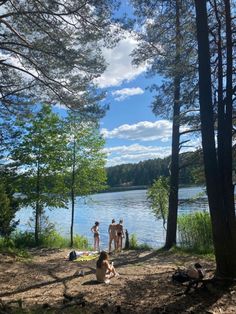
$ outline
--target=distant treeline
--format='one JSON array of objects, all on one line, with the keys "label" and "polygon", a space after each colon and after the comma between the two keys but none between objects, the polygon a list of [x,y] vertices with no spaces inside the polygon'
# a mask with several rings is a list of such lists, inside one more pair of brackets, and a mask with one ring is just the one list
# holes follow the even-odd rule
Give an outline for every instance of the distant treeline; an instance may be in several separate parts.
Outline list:
[{"label": "distant treeline", "polygon": [[[143,161],[135,164],[124,164],[111,167],[107,167],[107,183],[109,187],[117,187],[124,186],[122,187],[137,186],[150,186],[157,177],[163,176],[168,177],[169,173],[170,157],[167,157],[163,159],[160,158]],[[194,152],[184,153],[180,155],[180,174],[179,183],[184,185],[193,184],[202,184],[204,183],[202,155],[201,151]]]},{"label": "distant treeline", "polygon": [[[170,157],[167,157],[163,159],[160,158],[147,160],[134,164],[124,164],[111,167],[107,167],[107,183],[110,188],[118,187],[143,186],[150,186],[157,177],[163,176],[168,177],[169,173]],[[185,153],[180,154],[180,172],[179,183],[180,185],[203,184],[205,183],[202,152],[201,150],[196,150],[198,151]],[[233,168],[236,172],[236,146],[234,146],[233,155]]]}]

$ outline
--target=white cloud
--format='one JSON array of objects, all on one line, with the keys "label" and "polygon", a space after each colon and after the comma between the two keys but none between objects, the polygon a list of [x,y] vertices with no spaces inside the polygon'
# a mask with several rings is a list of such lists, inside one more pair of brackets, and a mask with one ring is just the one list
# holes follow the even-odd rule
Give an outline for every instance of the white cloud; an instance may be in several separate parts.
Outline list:
[{"label": "white cloud", "polygon": [[125,81],[129,82],[135,78],[142,73],[146,71],[147,67],[145,63],[143,65],[137,66],[132,65],[132,59],[131,54],[133,50],[137,47],[137,41],[132,34],[127,33],[125,37],[119,41],[117,45],[113,49],[107,48],[103,48],[103,55],[108,65],[105,71],[100,77],[95,79],[95,83],[96,83],[102,88],[114,86],[117,86],[121,84]]},{"label": "white cloud", "polygon": [[115,100],[120,101],[121,101],[131,96],[138,95],[140,95],[144,93],[144,90],[142,88],[138,87],[135,87],[131,88],[125,88],[118,90],[112,92],[112,95],[115,96]]},{"label": "white cloud", "polygon": [[126,145],[107,148],[104,149],[104,152],[107,153],[108,157],[107,166],[112,166],[120,164],[129,163],[136,163],[140,161],[157,158],[163,158],[170,155],[171,150],[171,146],[146,146],[138,144],[132,144],[134,145],[126,146]]},{"label": "white cloud", "polygon": [[149,141],[160,140],[163,142],[168,141],[171,137],[172,127],[172,123],[167,120],[161,120],[154,122],[146,121],[142,121],[132,125],[124,124],[110,131],[105,128],[101,129],[102,136],[107,139],[115,138],[131,140]]}]

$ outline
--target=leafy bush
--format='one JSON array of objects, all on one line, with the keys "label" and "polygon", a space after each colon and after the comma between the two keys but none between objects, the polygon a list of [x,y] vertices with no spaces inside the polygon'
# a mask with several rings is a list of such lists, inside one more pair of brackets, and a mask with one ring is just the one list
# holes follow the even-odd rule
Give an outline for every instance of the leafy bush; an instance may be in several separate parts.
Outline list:
[{"label": "leafy bush", "polygon": [[138,244],[138,242],[136,234],[131,234],[129,241],[129,249],[132,250],[151,250],[151,248],[148,244],[144,243],[142,244]]},{"label": "leafy bush", "polygon": [[129,249],[133,250],[131,249],[136,249],[138,246],[137,236],[135,234],[131,234],[129,242]]},{"label": "leafy bush", "polygon": [[[70,243],[70,239],[62,236],[54,230],[49,231],[51,232],[44,232],[40,237],[39,243],[41,247],[56,248],[65,248],[69,247]],[[24,232],[17,232],[8,240],[11,241],[13,246],[17,248],[28,248],[35,247],[35,241],[34,234],[35,233],[26,231]],[[78,235],[77,234],[74,238],[74,247],[80,249],[89,249],[89,245],[88,240],[86,237]],[[1,240],[0,242],[0,247],[1,245]],[[6,246],[8,246],[7,243]]]},{"label": "leafy bush", "polygon": [[74,246],[75,248],[84,249],[90,249],[88,239],[86,237],[78,235],[77,234],[74,238],[73,243],[74,241]]},{"label": "leafy bush", "polygon": [[13,239],[9,238],[0,237],[0,252],[5,253],[19,257],[26,258],[30,258],[30,254],[25,250],[20,248],[17,248]]},{"label": "leafy bush", "polygon": [[197,253],[209,253],[213,252],[213,247],[212,232],[210,216],[208,212],[196,212],[189,214],[180,216],[178,219],[178,241],[181,247],[185,249],[189,249],[194,251]]},{"label": "leafy bush", "polygon": [[14,241],[15,247],[20,248],[27,248],[34,247],[35,245],[35,241],[34,234],[35,233],[26,231],[24,232],[17,232],[13,234],[12,239]]},{"label": "leafy bush", "polygon": [[64,248],[69,246],[69,240],[63,237],[58,233],[54,230],[51,231],[46,233],[43,233],[40,238],[40,245],[44,247],[53,248]]}]

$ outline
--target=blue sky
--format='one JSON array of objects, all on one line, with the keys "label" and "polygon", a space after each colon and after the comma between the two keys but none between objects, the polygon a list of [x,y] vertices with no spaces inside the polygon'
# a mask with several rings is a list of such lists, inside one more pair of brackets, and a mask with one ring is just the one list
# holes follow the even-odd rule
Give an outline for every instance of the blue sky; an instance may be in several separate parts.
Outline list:
[{"label": "blue sky", "polygon": [[[107,98],[104,100],[110,104],[110,108],[107,112],[105,117],[101,121],[101,132],[106,140],[106,144],[105,151],[108,157],[107,162],[107,166],[112,166],[125,163],[136,163],[144,160],[156,158],[163,158],[171,154],[171,138],[172,122],[156,116],[152,113],[151,106],[153,94],[146,88],[154,83],[158,84],[162,81],[159,75],[151,78],[146,76],[147,67],[145,63],[137,67],[132,64],[132,58],[130,54],[137,46],[137,42],[133,35],[127,33],[113,49],[103,48],[103,54],[107,63],[107,68],[101,77],[96,80],[99,88],[107,90]],[[125,13],[132,17],[132,10],[129,5],[129,1],[122,1],[122,5],[118,15]],[[193,150],[200,145],[199,139],[192,139],[191,142],[192,147],[185,148],[185,150]]]},{"label": "blue sky", "polygon": [[144,64],[138,67],[132,66],[132,59],[130,55],[137,45],[136,40],[128,33],[127,37],[121,40],[114,49],[104,49],[104,56],[108,65],[106,70],[102,76],[97,81],[99,87],[107,91],[106,101],[110,104],[110,108],[107,112],[105,117],[101,121],[101,131],[106,140],[106,151],[108,155],[108,166],[125,163],[133,163],[152,158],[163,157],[170,155],[171,122],[157,117],[152,113],[151,106],[153,95],[146,88],[153,83],[157,83],[161,81],[160,77],[146,78],[146,72],[147,66]]}]

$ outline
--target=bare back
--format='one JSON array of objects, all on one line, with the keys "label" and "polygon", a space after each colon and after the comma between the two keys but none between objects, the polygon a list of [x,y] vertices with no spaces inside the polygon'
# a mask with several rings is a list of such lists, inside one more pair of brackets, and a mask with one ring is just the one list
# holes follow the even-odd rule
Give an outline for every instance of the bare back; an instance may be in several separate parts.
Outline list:
[{"label": "bare back", "polygon": [[109,229],[109,233],[111,238],[115,238],[116,236],[117,229],[117,225],[115,223],[111,223],[113,224],[110,224]]}]

